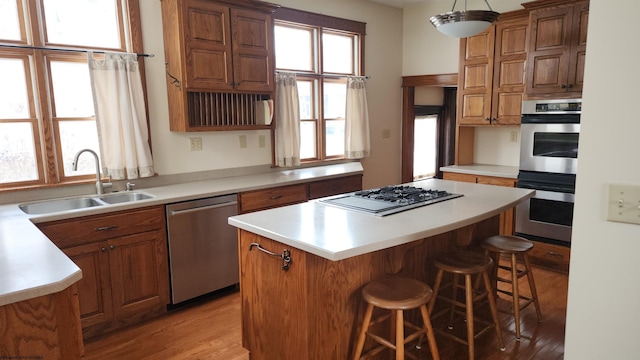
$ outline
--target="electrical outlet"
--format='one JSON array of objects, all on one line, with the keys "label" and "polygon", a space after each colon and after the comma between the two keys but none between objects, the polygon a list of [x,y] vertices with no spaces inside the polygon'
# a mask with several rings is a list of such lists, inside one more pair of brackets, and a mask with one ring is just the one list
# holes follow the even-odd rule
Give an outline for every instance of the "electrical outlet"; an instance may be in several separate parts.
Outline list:
[{"label": "electrical outlet", "polygon": [[640,185],[620,184],[609,184],[609,189],[607,219],[609,221],[620,222],[634,224],[640,224]]},{"label": "electrical outlet", "polygon": [[247,142],[246,135],[240,135],[239,138],[239,142],[240,148],[246,148],[247,146]]},{"label": "electrical outlet", "polygon": [[260,148],[264,148],[265,146],[266,138],[265,140],[265,135],[259,135],[258,140],[258,147]]},{"label": "electrical outlet", "polygon": [[389,129],[383,129],[382,132],[382,137],[383,139],[390,138],[391,136],[391,130]]},{"label": "electrical outlet", "polygon": [[511,131],[510,134],[510,141],[515,143],[516,142],[518,141],[518,132],[516,131]]},{"label": "electrical outlet", "polygon": [[192,137],[194,138],[189,138],[189,147],[190,151],[201,151],[202,149],[202,138],[198,137]]}]

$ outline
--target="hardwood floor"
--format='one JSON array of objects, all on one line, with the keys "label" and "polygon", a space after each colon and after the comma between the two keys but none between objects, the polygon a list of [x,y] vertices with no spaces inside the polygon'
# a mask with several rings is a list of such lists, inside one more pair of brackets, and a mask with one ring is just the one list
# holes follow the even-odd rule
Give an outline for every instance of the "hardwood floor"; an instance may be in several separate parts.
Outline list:
[{"label": "hardwood floor", "polygon": [[[231,289],[217,295],[171,311],[166,316],[98,338],[91,339],[85,343],[85,360],[132,359],[139,360],[148,359],[202,360],[206,359],[227,360],[249,360],[248,352],[241,346],[240,311],[240,296],[237,290]],[[521,341],[515,341],[515,331],[510,302],[505,295],[499,294],[498,305],[506,349],[499,351],[494,332],[488,331],[476,339],[476,359],[481,360],[515,359],[519,360],[538,359],[563,359],[568,276],[563,274],[534,266],[534,274],[543,315],[543,323],[538,323],[533,304],[522,311]],[[442,359],[455,360],[468,358],[466,346],[445,338],[438,336],[436,338]],[[521,288],[523,293],[527,293],[526,279],[522,279]],[[422,358],[430,359],[429,355],[425,353]]]}]

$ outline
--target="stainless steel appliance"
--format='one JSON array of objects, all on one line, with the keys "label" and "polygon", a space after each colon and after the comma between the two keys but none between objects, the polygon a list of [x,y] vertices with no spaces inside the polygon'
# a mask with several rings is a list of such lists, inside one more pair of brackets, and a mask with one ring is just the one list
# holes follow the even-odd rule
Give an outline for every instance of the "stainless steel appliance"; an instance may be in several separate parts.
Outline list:
[{"label": "stainless steel appliance", "polygon": [[237,230],[227,223],[228,217],[237,215],[237,194],[228,195],[170,204],[166,206],[167,226],[169,253],[171,292],[172,305],[201,295],[239,283],[239,272],[237,242]]},{"label": "stainless steel appliance", "polygon": [[535,189],[536,193],[533,197],[519,204],[516,208],[516,234],[531,239],[565,245],[570,245],[574,203],[575,180],[577,169],[581,105],[581,99],[567,99],[563,100],[536,100],[523,102],[522,115],[520,164],[517,187]]},{"label": "stainless steel appliance", "polygon": [[452,199],[463,196],[464,195],[450,193],[442,191],[421,188],[419,187],[398,185],[359,191],[321,200],[320,202],[331,205],[371,214],[378,216],[384,216],[435,203]]}]

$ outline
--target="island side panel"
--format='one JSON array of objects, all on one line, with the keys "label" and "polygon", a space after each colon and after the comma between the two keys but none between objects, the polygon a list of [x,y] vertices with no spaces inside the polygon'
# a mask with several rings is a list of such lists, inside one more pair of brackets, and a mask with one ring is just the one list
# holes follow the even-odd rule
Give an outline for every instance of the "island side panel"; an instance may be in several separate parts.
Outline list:
[{"label": "island side panel", "polygon": [[[304,360],[349,359],[365,307],[360,291],[367,282],[391,274],[397,274],[419,279],[432,286],[436,272],[430,261],[437,255],[461,248],[476,247],[484,237],[499,234],[499,215],[487,220],[446,233],[386,249],[338,261],[331,261],[243,230],[239,230],[243,335],[243,346],[248,349],[252,360],[278,360],[292,358]],[[281,259],[262,253],[258,249],[247,250],[252,242],[260,243],[263,247],[280,254],[285,248],[291,250],[292,264],[288,271],[281,270]],[[418,320],[418,312],[407,314],[414,321]],[[386,359],[385,352],[375,359]],[[368,341],[365,345],[368,349],[374,344]]]},{"label": "island side panel", "polygon": [[[250,360],[304,359],[299,350],[303,348],[306,356],[308,337],[307,301],[306,290],[307,283],[306,268],[304,252],[277,242],[243,230],[239,230],[240,273],[243,347],[250,350]],[[250,250],[251,243],[259,243],[264,249],[281,254],[285,248],[290,250],[293,261],[288,271],[282,270],[282,258],[265,254],[256,247]]]}]

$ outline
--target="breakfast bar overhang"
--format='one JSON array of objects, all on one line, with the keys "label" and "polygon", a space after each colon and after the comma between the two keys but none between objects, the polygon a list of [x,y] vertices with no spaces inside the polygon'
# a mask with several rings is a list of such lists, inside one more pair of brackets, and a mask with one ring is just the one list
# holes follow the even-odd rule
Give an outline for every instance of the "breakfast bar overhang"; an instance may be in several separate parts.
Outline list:
[{"label": "breakfast bar overhang", "polygon": [[317,200],[289,206],[229,217],[229,223],[239,229],[240,285],[242,304],[242,341],[252,360],[273,360],[290,359],[309,360],[350,359],[359,321],[365,312],[359,290],[369,281],[391,274],[396,274],[416,278],[432,286],[435,275],[430,260],[436,255],[463,247],[473,247],[486,237],[498,234],[500,213],[533,196],[533,190],[430,179],[406,184],[427,189],[437,189],[464,196],[382,217],[327,205]]}]

